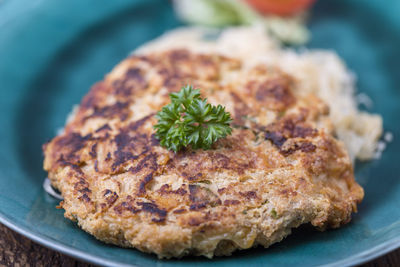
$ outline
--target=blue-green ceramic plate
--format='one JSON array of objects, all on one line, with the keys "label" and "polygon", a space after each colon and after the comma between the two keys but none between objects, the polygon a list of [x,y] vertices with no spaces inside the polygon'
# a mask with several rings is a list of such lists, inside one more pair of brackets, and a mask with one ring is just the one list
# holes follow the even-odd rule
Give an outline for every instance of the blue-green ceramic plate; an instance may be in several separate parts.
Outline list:
[{"label": "blue-green ceramic plate", "polygon": [[179,25],[168,1],[162,0],[66,0],[62,1],[46,0],[0,0],[0,222],[41,244],[77,258],[102,265],[177,266],[236,266],[247,265],[280,266],[302,265],[309,266],[322,265],[341,266],[358,264],[400,247],[400,139],[400,1],[328,0],[319,1],[313,10],[310,25],[313,36],[309,47],[334,49],[357,75],[359,90],[368,94],[374,101],[373,111],[383,115],[385,129],[394,133],[394,140],[388,147],[380,160],[356,165],[356,177],[365,189],[365,198],[352,222],[341,229],[319,233],[308,227],[301,227],[285,240],[267,249],[258,248],[239,252],[230,257],[220,257],[210,260],[203,258],[186,258],[182,260],[158,260],[155,256],[144,254],[133,249],[125,249],[103,244],[81,230],[74,224],[63,218],[63,211],[55,209],[57,201],[43,192],[42,183],[46,174],[42,169],[42,158],[41,145],[54,136],[57,128],[61,127],[72,105],[78,103],[93,83],[97,81],[134,48],[170,29]]}]

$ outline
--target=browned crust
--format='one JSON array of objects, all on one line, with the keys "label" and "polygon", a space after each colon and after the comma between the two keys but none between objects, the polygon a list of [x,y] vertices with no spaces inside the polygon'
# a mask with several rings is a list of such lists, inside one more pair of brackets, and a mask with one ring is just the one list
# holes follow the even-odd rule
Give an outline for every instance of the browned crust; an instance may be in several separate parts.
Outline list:
[{"label": "browned crust", "polygon": [[[95,84],[82,101],[76,116],[66,127],[64,133],[56,137],[44,147],[45,158],[44,167],[55,186],[60,189],[65,199],[62,205],[68,218],[78,221],[83,228],[103,240],[125,246],[134,246],[144,251],[153,251],[161,255],[180,256],[191,251],[190,245],[176,253],[167,245],[172,239],[182,245],[199,232],[206,238],[225,230],[233,233],[238,229],[248,229],[256,217],[249,217],[255,209],[273,209],[272,215],[265,213],[268,219],[290,218],[292,227],[307,221],[322,229],[328,226],[335,227],[348,222],[363,196],[362,188],[355,182],[351,162],[343,146],[322,126],[328,115],[326,107],[315,95],[305,98],[295,93],[296,81],[279,70],[258,66],[247,71],[243,70],[239,61],[216,55],[193,54],[185,50],[174,50],[167,52],[143,56],[132,56],[121,63],[105,80]],[[176,91],[189,82],[202,88],[201,93],[212,102],[225,105],[232,114],[235,127],[232,135],[214,144],[213,149],[205,151],[187,149],[175,154],[160,147],[152,128],[155,122],[154,114],[168,101],[168,92]],[[139,232],[128,237],[121,237],[121,233],[130,233],[131,221],[148,228],[152,225],[158,227],[170,225],[179,228],[181,241],[162,236],[153,244],[151,239],[141,241]],[[266,238],[284,226],[279,226],[263,229],[261,222],[256,225],[259,237],[257,242],[266,246],[278,240]],[[119,232],[115,233],[97,220],[112,220],[120,218]],[[225,73],[239,71],[244,73],[231,83],[221,83]],[[303,203],[299,209],[302,215],[291,209],[294,203]],[[182,236],[188,228],[192,234]],[[165,247],[160,247],[157,242],[165,243]],[[268,119],[262,114],[272,114]]]}]

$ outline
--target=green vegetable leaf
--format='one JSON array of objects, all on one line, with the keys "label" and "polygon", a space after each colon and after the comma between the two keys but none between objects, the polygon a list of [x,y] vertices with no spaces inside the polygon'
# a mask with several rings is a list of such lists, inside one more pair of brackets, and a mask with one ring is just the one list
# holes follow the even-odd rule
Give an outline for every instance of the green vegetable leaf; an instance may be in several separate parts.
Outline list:
[{"label": "green vegetable leaf", "polygon": [[158,122],[154,127],[156,131],[156,136],[160,141],[161,146],[176,152],[180,150],[184,147],[190,146],[194,149],[210,149],[212,145],[219,139],[231,134],[232,130],[230,124],[232,120],[229,112],[226,112],[224,107],[220,105],[216,106],[207,103],[207,99],[200,98],[200,90],[196,89],[189,85],[187,85],[178,92],[170,94],[171,103],[165,106],[156,115]]}]

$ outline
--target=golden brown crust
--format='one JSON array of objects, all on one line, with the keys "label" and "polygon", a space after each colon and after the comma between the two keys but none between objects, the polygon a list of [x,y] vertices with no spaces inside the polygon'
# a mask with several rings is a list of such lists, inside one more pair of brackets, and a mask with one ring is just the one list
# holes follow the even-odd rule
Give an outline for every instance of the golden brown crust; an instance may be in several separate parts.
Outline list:
[{"label": "golden brown crust", "polygon": [[[279,70],[261,65],[248,70],[243,68],[240,61],[216,55],[195,54],[185,50],[173,50],[165,52],[130,57],[117,66],[104,80],[94,85],[82,102],[74,119],[66,125],[65,132],[44,146],[45,160],[44,165],[54,186],[62,192],[65,200],[60,204],[65,210],[65,216],[78,222],[81,227],[103,241],[137,248],[143,251],[156,253],[161,257],[179,257],[190,253],[197,255],[227,255],[237,248],[244,249],[259,244],[267,246],[280,240],[289,233],[291,228],[310,222],[318,228],[337,227],[349,221],[351,214],[363,197],[363,190],[354,180],[352,165],[342,144],[332,136],[327,106],[314,95],[303,96],[296,88],[296,81]],[[154,135],[155,113],[169,101],[168,94],[188,83],[200,87],[202,96],[208,98],[211,103],[224,105],[234,119],[232,135],[214,144],[213,149],[205,151],[187,149],[176,154],[161,147]]]}]

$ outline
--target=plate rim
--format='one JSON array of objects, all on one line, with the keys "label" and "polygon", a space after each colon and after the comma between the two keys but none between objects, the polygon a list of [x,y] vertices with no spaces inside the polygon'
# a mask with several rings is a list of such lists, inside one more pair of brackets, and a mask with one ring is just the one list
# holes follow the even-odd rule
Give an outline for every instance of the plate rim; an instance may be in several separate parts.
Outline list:
[{"label": "plate rim", "polygon": [[22,225],[17,224],[11,220],[0,210],[0,223],[12,230],[37,243],[49,249],[56,251],[74,258],[88,263],[92,263],[101,266],[131,266],[140,267],[140,265],[131,264],[127,264],[107,259],[107,258],[95,255],[91,253],[84,252],[69,245],[62,244],[60,241],[52,240],[45,235],[28,229]]},{"label": "plate rim", "polygon": [[[95,264],[101,266],[132,266],[139,267],[142,265],[132,264],[128,264],[108,259],[104,257],[93,254],[89,252],[84,252],[69,245],[65,245],[58,241],[49,239],[46,235],[30,230],[23,226],[13,222],[0,210],[0,223],[12,230],[37,243],[47,248],[61,253],[82,261]],[[380,244],[374,246],[368,249],[351,256],[338,261],[325,264],[319,266],[329,267],[344,266],[353,266],[365,263],[388,253],[400,247],[400,236],[396,236]]]}]

